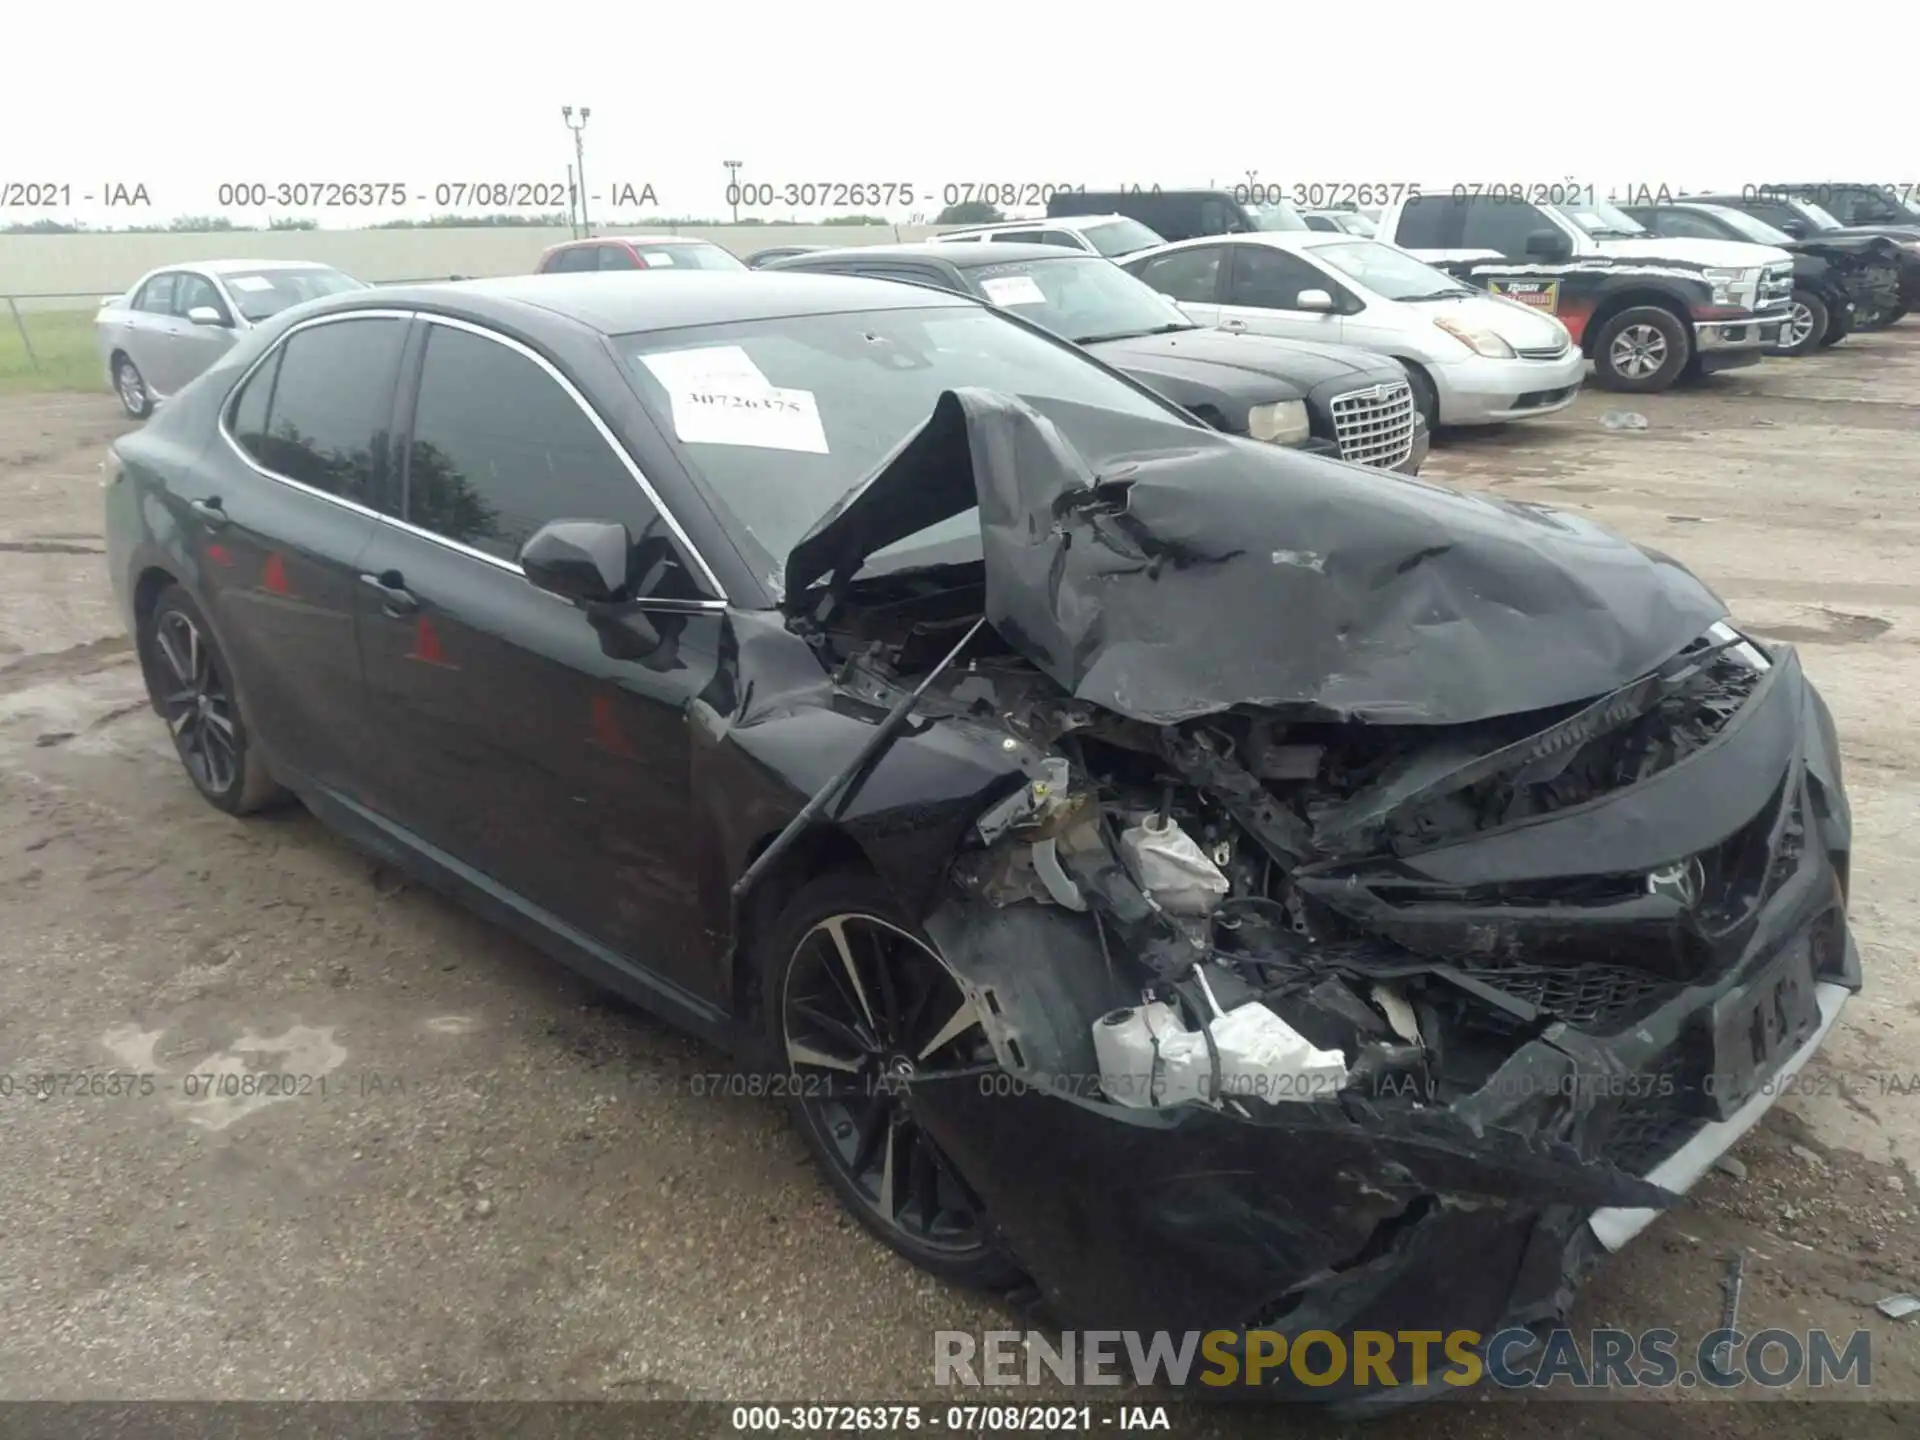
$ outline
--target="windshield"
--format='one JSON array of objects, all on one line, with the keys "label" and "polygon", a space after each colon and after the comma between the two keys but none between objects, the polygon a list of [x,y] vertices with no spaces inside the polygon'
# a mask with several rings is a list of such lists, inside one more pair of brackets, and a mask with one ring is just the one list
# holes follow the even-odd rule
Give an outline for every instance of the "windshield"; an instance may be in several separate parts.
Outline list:
[{"label": "windshield", "polygon": [[1311,228],[1297,210],[1285,201],[1259,206],[1252,216],[1256,231],[1307,231]]},{"label": "windshield", "polygon": [[648,268],[675,268],[714,271],[740,271],[749,268],[731,253],[720,246],[704,243],[666,244],[648,243],[634,247],[642,262]]},{"label": "windshield", "polygon": [[1079,344],[1198,328],[1175,304],[1129,273],[1107,261],[1089,256],[1065,256],[1061,258],[1009,262],[967,270],[966,275],[974,290],[993,305],[1010,310]]},{"label": "windshield", "polygon": [[316,298],[369,287],[366,283],[331,268],[263,269],[220,276],[229,294],[244,318],[251,322],[259,322],[291,306]]},{"label": "windshield", "polygon": [[[981,306],[958,305],[788,317],[623,336],[615,341],[630,383],[736,523],[777,566],[822,516],[928,419],[941,393],[959,387],[983,387],[1018,396],[1053,419],[1070,442],[1088,423],[1084,409],[1192,424],[1193,420],[1078,353]],[[971,509],[886,548],[869,561],[865,572],[979,558],[978,512]]]},{"label": "windshield", "polygon": [[1821,230],[1829,230],[1842,228],[1838,219],[1825,209],[1811,201],[1798,198],[1790,198],[1787,203],[1796,210],[1815,228]]},{"label": "windshield", "polygon": [[1791,247],[1794,243],[1793,238],[1774,226],[1743,212],[1726,207],[1712,206],[1704,208],[1737,232],[1745,240],[1771,246]]},{"label": "windshield", "polygon": [[1100,255],[1114,257],[1129,254],[1166,243],[1164,237],[1144,224],[1129,218],[1123,218],[1111,222],[1084,227],[1081,233]]},{"label": "windshield", "polygon": [[1631,238],[1649,235],[1645,227],[1610,202],[1596,198],[1588,202],[1577,204],[1556,204],[1548,206],[1591,238]]},{"label": "windshield", "polygon": [[1409,301],[1444,298],[1456,294],[1474,294],[1473,290],[1434,268],[1393,247],[1374,241],[1356,239],[1313,248],[1312,257],[1347,275],[1372,292],[1390,300]]}]

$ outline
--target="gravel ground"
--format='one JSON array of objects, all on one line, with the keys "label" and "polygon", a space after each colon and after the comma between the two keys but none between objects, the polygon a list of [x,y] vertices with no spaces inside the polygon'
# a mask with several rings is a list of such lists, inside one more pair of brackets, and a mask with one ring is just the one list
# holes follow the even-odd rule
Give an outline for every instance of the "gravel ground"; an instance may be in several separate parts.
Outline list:
[{"label": "gravel ground", "polygon": [[[125,423],[105,396],[0,397],[0,1074],[124,1069],[157,1076],[153,1094],[0,1097],[0,1170],[11,1186],[0,1263],[0,1399],[932,1399],[932,1330],[1017,1328],[1019,1317],[919,1275],[842,1218],[771,1102],[710,1093],[723,1057],[592,991],[527,948],[368,861],[299,811],[241,824],[198,801],[149,710],[102,569],[98,460]],[[1872,1404],[1713,1404],[1696,1392],[1674,1407],[1445,1404],[1397,1417],[1396,1435],[1706,1435],[1914,1433],[1920,1389],[1920,1322],[1883,1319],[1872,1301],[1920,1286],[1920,990],[1911,958],[1920,921],[1920,721],[1920,509],[1913,501],[1920,426],[1920,322],[1809,360],[1771,363],[1638,402],[1593,393],[1553,420],[1439,443],[1427,473],[1436,481],[1575,508],[1694,565],[1757,633],[1795,643],[1837,715],[1857,825],[1853,909],[1869,982],[1797,1093],[1781,1103],[1683,1210],[1661,1220],[1592,1284],[1575,1325],[1669,1326],[1692,1338],[1717,1325],[1727,1254],[1746,1252],[1743,1325],[1873,1333]],[[189,1099],[183,1076],[246,1069],[326,1076],[326,1088],[283,1098]],[[1176,1434],[1289,1433],[1322,1428],[1295,1414],[1240,1415],[1179,1407]],[[1645,432],[1603,428],[1607,409],[1639,410]]]}]

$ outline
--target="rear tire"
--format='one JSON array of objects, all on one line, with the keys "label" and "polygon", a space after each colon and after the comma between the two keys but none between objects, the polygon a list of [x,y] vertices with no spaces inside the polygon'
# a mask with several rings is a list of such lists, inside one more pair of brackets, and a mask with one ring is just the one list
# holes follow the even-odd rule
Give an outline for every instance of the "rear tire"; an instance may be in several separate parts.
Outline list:
[{"label": "rear tire", "polygon": [[1609,319],[1600,330],[1594,349],[1595,383],[1602,389],[1628,393],[1653,393],[1671,388],[1694,358],[1690,327],[1670,311],[1653,305],[1627,308]]},{"label": "rear tire", "polygon": [[913,1069],[949,1069],[992,1061],[992,1050],[962,990],[921,930],[901,914],[877,878],[845,871],[811,880],[791,897],[757,949],[766,1033],[773,1065],[783,1072],[790,1111],[803,1140],[837,1198],[863,1227],[914,1264],[953,1283],[979,1288],[1005,1288],[1023,1279],[1019,1266],[1001,1245],[970,1186],[913,1118]]},{"label": "rear tire", "polygon": [[125,411],[131,418],[144,420],[152,414],[153,402],[151,393],[145,385],[144,378],[129,357],[120,354],[113,362],[112,373],[115,391]]},{"label": "rear tire", "polygon": [[138,649],[151,701],[165,720],[184,769],[197,790],[214,806],[236,817],[253,813],[286,799],[288,794],[276,781],[246,726],[232,672],[202,612],[182,587],[168,585],[139,629]]},{"label": "rear tire", "polygon": [[1855,323],[1852,315],[1844,309],[1830,309],[1829,323],[1826,331],[1819,341],[1819,348],[1828,348],[1838,343],[1852,333]]},{"label": "rear tire", "polygon": [[1782,322],[1780,343],[1767,348],[1766,354],[1773,356],[1795,357],[1807,355],[1819,347],[1831,323],[1831,313],[1823,300],[1810,289],[1796,288],[1791,297],[1788,318]]}]

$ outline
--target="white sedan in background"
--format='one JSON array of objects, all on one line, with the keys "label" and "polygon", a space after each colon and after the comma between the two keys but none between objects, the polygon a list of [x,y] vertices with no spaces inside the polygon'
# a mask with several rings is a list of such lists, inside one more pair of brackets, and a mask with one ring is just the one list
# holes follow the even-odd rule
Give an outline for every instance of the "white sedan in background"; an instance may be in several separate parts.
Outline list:
[{"label": "white sedan in background", "polygon": [[151,270],[122,295],[105,299],[96,317],[96,344],[110,382],[128,414],[140,420],[212,365],[247,330],[289,306],[347,290],[368,288],[367,283],[316,262],[235,259],[194,262]]},{"label": "white sedan in background", "polygon": [[1571,405],[1584,380],[1586,359],[1559,320],[1532,307],[1474,289],[1394,246],[1339,231],[1261,231],[1195,238],[1124,258],[1121,266],[1176,302],[1197,323],[1229,330],[1352,346],[1392,356],[1406,365],[1416,399],[1430,426],[1494,424],[1548,414]]}]

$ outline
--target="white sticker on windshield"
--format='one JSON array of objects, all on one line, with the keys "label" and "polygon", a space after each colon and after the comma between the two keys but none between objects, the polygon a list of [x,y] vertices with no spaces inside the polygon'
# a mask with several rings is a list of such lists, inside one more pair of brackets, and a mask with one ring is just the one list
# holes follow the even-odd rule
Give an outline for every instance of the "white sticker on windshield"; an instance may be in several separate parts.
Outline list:
[{"label": "white sticker on windshield", "polygon": [[275,288],[273,280],[264,277],[243,275],[228,278],[227,283],[230,289],[251,292],[271,291]]},{"label": "white sticker on windshield", "polygon": [[650,268],[661,267],[671,267],[675,262],[671,253],[663,251],[640,251],[639,254],[642,264]]},{"label": "white sticker on windshield", "polygon": [[1047,297],[1031,276],[1016,275],[982,279],[981,285],[988,299],[1000,306],[1047,303]]},{"label": "white sticker on windshield", "polygon": [[671,390],[674,424],[679,438],[685,442],[766,448],[822,454],[829,452],[814,392],[771,387],[744,389],[722,383]]},{"label": "white sticker on windshield", "polygon": [[683,390],[696,384],[719,384],[737,389],[769,389],[772,384],[740,346],[706,346],[697,348],[660,352],[641,356],[642,361],[668,391]]}]

